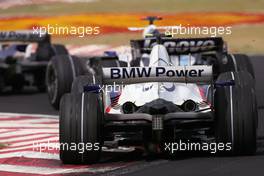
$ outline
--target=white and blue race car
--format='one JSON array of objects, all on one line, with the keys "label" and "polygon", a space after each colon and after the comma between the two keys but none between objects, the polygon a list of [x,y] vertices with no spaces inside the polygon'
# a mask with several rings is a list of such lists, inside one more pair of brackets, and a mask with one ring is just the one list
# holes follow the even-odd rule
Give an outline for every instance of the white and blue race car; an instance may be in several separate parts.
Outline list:
[{"label": "white and blue race car", "polygon": [[46,70],[48,63],[52,56],[63,54],[68,54],[67,49],[63,45],[51,43],[50,35],[46,34],[41,36],[33,31],[0,31],[0,93],[5,91],[10,86],[14,92],[19,92],[23,90],[24,86],[36,86],[38,90],[42,92],[46,90],[45,80]]},{"label": "white and blue race car", "polygon": [[144,39],[138,40],[131,40],[132,61],[126,65],[119,64],[117,59],[112,61],[117,66],[102,66],[102,58],[98,57],[90,60],[87,74],[78,77],[73,81],[71,92],[64,95],[60,103],[60,157],[63,163],[95,163],[99,161],[102,147],[110,141],[116,142],[118,146],[130,146],[142,144],[149,153],[168,153],[167,147],[168,143],[174,143],[180,141],[187,142],[191,141],[213,143],[221,143],[222,147],[217,153],[236,155],[250,155],[256,153],[257,104],[256,104],[254,74],[252,67],[247,56],[238,54],[234,55],[227,53],[227,49],[222,38],[193,38],[183,39],[167,37],[157,32]]}]

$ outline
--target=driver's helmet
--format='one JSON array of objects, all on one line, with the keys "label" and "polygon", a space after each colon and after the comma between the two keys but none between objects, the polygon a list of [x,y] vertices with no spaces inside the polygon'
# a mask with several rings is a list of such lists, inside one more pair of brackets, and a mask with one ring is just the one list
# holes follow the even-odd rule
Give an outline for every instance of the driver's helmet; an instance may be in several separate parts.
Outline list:
[{"label": "driver's helmet", "polygon": [[156,26],[152,24],[153,25],[150,25],[144,29],[143,34],[143,38],[147,38],[149,34],[154,34],[152,35],[159,34],[159,31],[158,31]]}]

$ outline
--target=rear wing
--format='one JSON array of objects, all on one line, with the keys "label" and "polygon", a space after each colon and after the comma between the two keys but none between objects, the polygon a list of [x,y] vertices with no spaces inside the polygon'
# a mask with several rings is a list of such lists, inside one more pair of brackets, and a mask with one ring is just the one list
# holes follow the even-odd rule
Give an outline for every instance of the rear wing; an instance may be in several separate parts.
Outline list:
[{"label": "rear wing", "polygon": [[204,84],[211,83],[213,79],[213,75],[212,66],[201,65],[199,66],[168,66],[146,67],[121,67],[103,68],[103,84],[130,84],[150,82],[172,82],[193,83],[197,83]]},{"label": "rear wing", "polygon": [[0,31],[0,42],[17,42],[15,41],[22,42],[50,42],[50,35],[47,34],[43,35],[39,35],[39,33],[34,31]]},{"label": "rear wing", "polygon": [[[212,51],[219,52],[223,52],[224,46],[224,42],[222,38],[221,37],[211,38],[189,38],[185,39],[175,38],[170,38],[162,37],[160,43],[165,46],[167,50],[169,55],[179,55],[186,54],[199,53]],[[144,53],[150,53],[153,46],[157,43],[155,38],[148,38],[144,39],[136,40],[131,40],[130,42],[133,56],[138,56],[143,54]]]}]

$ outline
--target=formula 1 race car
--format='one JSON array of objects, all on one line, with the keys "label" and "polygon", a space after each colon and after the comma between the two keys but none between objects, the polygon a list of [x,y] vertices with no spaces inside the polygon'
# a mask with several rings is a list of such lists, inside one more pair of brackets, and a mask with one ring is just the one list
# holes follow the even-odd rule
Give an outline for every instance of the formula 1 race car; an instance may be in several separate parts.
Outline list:
[{"label": "formula 1 race car", "polygon": [[166,149],[169,143],[195,141],[201,143],[214,143],[222,144],[216,153],[231,155],[253,155],[256,151],[257,106],[255,92],[254,71],[249,59],[246,55],[236,55],[228,54],[227,47],[222,38],[192,38],[184,39],[168,37],[155,32],[151,37],[138,40],[131,40],[131,46],[133,58],[133,65],[121,67],[114,66],[110,67],[102,66],[100,59],[94,60],[90,67],[90,71],[85,75],[77,77],[73,82],[71,93],[64,94],[60,104],[60,118],[59,127],[60,137],[60,157],[63,163],[95,163],[99,161],[102,147],[112,142],[120,146],[133,146],[142,144],[148,153],[158,153],[171,154],[171,150]]},{"label": "formula 1 race car", "polygon": [[73,56],[68,54],[58,55],[53,56],[49,63],[47,67],[46,76],[46,83],[47,91],[50,103],[55,109],[59,109],[59,106],[61,98],[65,93],[69,93],[71,91],[73,80],[79,76],[88,74],[90,71],[90,65],[92,65],[94,61],[100,59],[103,66],[109,66],[107,67],[115,66],[119,66],[120,63],[122,67],[127,65],[127,63],[122,61],[115,62],[119,59],[116,53],[112,51],[106,51],[104,56],[99,56],[85,57]]},{"label": "formula 1 race car", "polygon": [[[104,56],[92,57],[82,57],[74,56],[67,54],[54,56],[50,61],[47,67],[46,84],[49,99],[51,104],[55,109],[59,109],[59,106],[61,98],[65,93],[70,93],[73,81],[78,76],[87,74],[93,59],[94,60],[101,59],[102,66],[109,67],[118,66],[120,63],[123,67],[127,65],[127,62],[121,61],[116,62],[112,60],[118,60],[117,54],[113,51],[106,51]],[[160,20],[163,18],[152,16],[142,19],[149,21],[149,26],[141,28],[129,28],[129,30],[134,31],[139,30],[143,30],[143,37],[145,34],[158,32],[158,29],[160,29],[163,27],[157,27],[153,24],[155,20]]]},{"label": "formula 1 race car", "polygon": [[0,92],[4,91],[5,87],[11,86],[14,92],[20,92],[25,85],[35,86],[42,92],[46,90],[45,79],[45,75],[46,69],[48,62],[52,56],[62,54],[66,54],[68,53],[66,49],[63,45],[51,44],[50,40],[50,36],[48,34],[40,36],[32,31],[2,31],[0,37]]}]

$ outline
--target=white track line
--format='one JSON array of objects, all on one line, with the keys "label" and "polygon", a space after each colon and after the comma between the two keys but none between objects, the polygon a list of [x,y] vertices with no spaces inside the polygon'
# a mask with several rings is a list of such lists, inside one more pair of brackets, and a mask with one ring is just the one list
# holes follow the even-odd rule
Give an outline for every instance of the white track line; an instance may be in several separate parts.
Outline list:
[{"label": "white track line", "polygon": [[56,118],[60,117],[57,115],[53,115],[39,114],[34,114],[20,113],[2,113],[1,111],[0,116],[1,119],[1,116],[10,116],[11,118],[15,116],[28,116],[33,117],[48,118]]},{"label": "white track line", "polygon": [[58,154],[54,154],[41,152],[35,151],[36,152],[32,151],[24,151],[22,152],[14,152],[10,153],[0,154],[0,158],[4,158],[19,157],[31,158],[38,159],[49,159],[60,160]]},{"label": "white track line", "polygon": [[15,123],[7,122],[5,123],[1,122],[0,124],[0,128],[8,128],[12,127],[13,128],[17,127],[18,129],[21,128],[58,128],[59,126],[59,124],[25,124]]},{"label": "white track line", "polygon": [[7,152],[10,153],[8,152],[12,153],[17,152],[22,150],[26,150],[31,149],[29,150],[35,151],[40,153],[44,153],[42,152],[46,149],[48,149],[44,152],[47,153],[45,152],[49,153],[52,153],[57,150],[57,151],[60,149],[56,148],[55,149],[57,143],[52,142],[48,143],[40,143],[45,145],[41,146],[43,147],[38,146],[38,145],[37,143],[34,147],[33,142],[32,142],[31,146],[30,144],[26,146],[12,148],[8,148],[2,149],[0,150],[0,154],[3,154]]},{"label": "white track line", "polygon": [[37,140],[37,139],[45,137],[58,136],[58,133],[57,135],[55,134],[31,134],[33,135],[23,136],[12,138],[0,140],[0,143],[6,143],[18,141],[27,140]]},{"label": "white track line", "polygon": [[27,135],[37,133],[43,133],[52,134],[57,133],[58,135],[59,130],[57,129],[22,129],[15,131],[1,134],[0,132],[0,138],[4,137],[13,136],[15,137],[17,135]]},{"label": "white track line", "polygon": [[11,148],[5,148],[0,150],[0,155],[1,153],[12,152],[10,153],[16,152],[22,150],[33,149],[31,150],[37,151],[37,148],[34,149],[33,144],[31,145],[21,147]]},{"label": "white track line", "polygon": [[3,165],[0,165],[0,171],[13,172],[23,173],[32,174],[41,174],[45,175],[58,174],[79,173],[88,172],[93,173],[97,173],[101,172],[102,173],[108,171],[114,170],[122,167],[118,166],[120,167],[110,167],[92,168],[82,168],[78,169],[74,168],[70,169],[56,168],[38,167],[26,166],[21,166],[5,164],[1,164]]},{"label": "white track line", "polygon": [[0,129],[0,133],[4,133],[11,130],[8,129]]},{"label": "white track line", "polygon": [[47,149],[52,149],[54,151],[55,150],[59,150],[59,146],[60,147],[58,142],[48,142],[50,143],[46,143],[45,146]]},{"label": "white track line", "polygon": [[[33,148],[33,144],[48,143],[50,141],[58,141],[59,139],[59,137],[57,136],[55,137],[48,137],[44,139],[36,140],[28,141],[24,142],[20,142],[10,145],[13,147],[17,146],[32,145]],[[5,150],[6,149],[1,149],[3,150],[0,150],[1,151]]]},{"label": "white track line", "polygon": [[45,124],[57,123],[59,122],[58,119],[47,119],[49,118],[45,119],[46,118],[40,119],[26,119],[16,120],[12,120],[12,118],[7,118],[11,120],[1,120],[1,117],[0,119],[0,123],[11,123],[10,126],[12,126],[12,123],[16,123],[14,122],[21,124],[26,124],[24,123],[33,124],[31,123],[36,124],[40,124],[44,123]]}]

